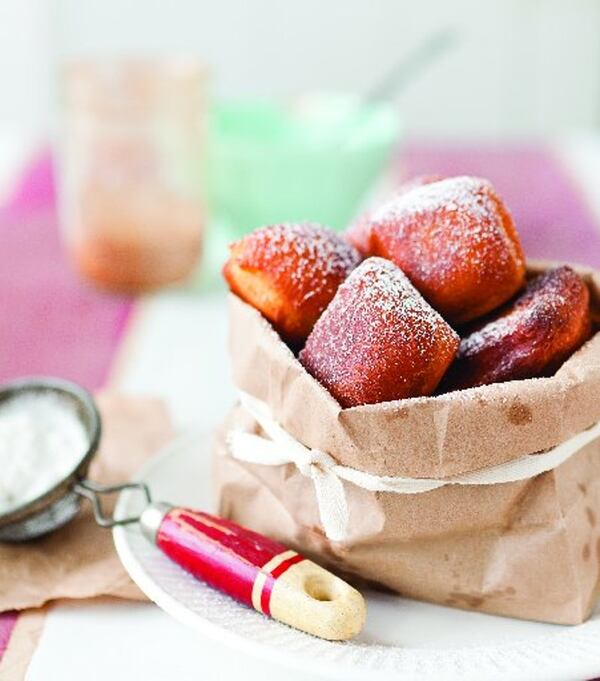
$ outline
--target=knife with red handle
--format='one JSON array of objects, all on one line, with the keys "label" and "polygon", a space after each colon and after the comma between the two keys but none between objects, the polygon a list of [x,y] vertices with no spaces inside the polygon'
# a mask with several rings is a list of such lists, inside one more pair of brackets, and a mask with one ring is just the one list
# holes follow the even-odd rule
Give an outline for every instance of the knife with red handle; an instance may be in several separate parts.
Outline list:
[{"label": "knife with red handle", "polygon": [[141,513],[140,524],[144,535],[155,544],[172,560],[197,578],[264,614],[298,629],[328,640],[346,640],[357,634],[365,623],[366,607],[362,595],[348,584],[325,569],[278,542],[230,521],[199,511],[175,507],[162,503],[152,503]]}]

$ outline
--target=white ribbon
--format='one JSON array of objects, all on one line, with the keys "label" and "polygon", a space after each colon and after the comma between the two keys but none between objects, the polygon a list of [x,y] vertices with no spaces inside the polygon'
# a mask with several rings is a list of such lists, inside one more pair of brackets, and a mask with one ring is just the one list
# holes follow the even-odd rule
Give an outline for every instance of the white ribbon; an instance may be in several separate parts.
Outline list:
[{"label": "white ribbon", "polygon": [[532,478],[557,467],[600,435],[600,422],[551,449],[539,454],[526,455],[508,462],[450,478],[436,479],[378,476],[338,464],[330,455],[322,451],[308,448],[297,440],[275,421],[267,404],[244,392],[240,392],[240,402],[261,427],[269,439],[240,430],[230,431],[228,438],[229,451],[234,458],[246,462],[272,466],[293,463],[301,473],[313,480],[321,520],[326,536],[333,541],[341,541],[345,538],[348,520],[348,509],[342,479],[367,490],[406,494],[415,494],[429,491],[448,485],[486,485],[506,483]]}]

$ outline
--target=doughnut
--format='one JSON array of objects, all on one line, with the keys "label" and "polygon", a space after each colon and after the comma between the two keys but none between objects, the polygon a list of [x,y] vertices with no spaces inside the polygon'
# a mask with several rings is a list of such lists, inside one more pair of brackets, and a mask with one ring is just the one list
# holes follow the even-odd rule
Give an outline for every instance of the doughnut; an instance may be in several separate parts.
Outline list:
[{"label": "doughnut", "polygon": [[462,339],[457,357],[442,385],[444,391],[468,388],[498,382],[552,375],[568,357],[588,339],[591,333],[591,324],[589,304],[589,291],[581,278],[569,266],[563,266],[539,276],[530,283],[523,294],[497,316]]},{"label": "doughnut", "polygon": [[304,223],[300,224],[279,224],[258,229],[230,246],[230,256],[223,268],[223,275],[232,291],[245,301],[258,309],[288,343],[299,346],[304,342],[318,318],[333,297],[338,287],[361,260],[359,253],[340,236],[326,228],[316,224]]},{"label": "doughnut", "polygon": [[[372,256],[370,242],[370,222],[375,209],[371,208],[361,213],[358,217],[346,230],[344,234],[347,241],[364,257]],[[413,188],[441,180],[443,176],[435,175],[422,175],[414,177],[402,184],[394,191],[392,196],[395,198],[409,191]]]},{"label": "doughnut", "polygon": [[390,261],[373,256],[360,264],[339,288],[333,299],[314,327],[299,358],[306,370],[323,385],[343,408],[431,394],[435,389],[454,358],[459,345],[459,336],[424,299],[401,270]]},{"label": "doughnut", "polygon": [[525,265],[521,244],[510,214],[488,181],[473,177],[463,176],[445,179],[416,187],[390,200],[372,215],[367,223],[369,254],[390,259],[405,272],[414,285],[435,309],[454,326],[466,323],[491,311],[511,298],[524,285]]}]

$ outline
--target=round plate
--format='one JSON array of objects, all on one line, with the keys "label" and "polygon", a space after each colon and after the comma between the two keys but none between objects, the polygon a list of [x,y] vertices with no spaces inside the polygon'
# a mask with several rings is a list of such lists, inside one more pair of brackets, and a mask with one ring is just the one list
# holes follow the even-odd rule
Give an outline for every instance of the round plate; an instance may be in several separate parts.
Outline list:
[{"label": "round plate", "polygon": [[[333,643],[318,639],[273,621],[196,580],[172,562],[146,540],[135,525],[114,528],[114,541],[120,558],[131,577],[150,599],[170,615],[205,635],[210,635],[246,652],[334,679],[401,678],[405,681],[427,678],[464,681],[485,679],[562,681],[600,676],[600,607],[587,623],[573,627],[528,622],[457,610],[413,601],[373,591],[366,592],[368,615],[366,626],[360,636],[348,643]],[[211,510],[210,477],[210,436],[190,434],[180,438],[140,470],[137,477],[150,485],[155,499],[205,510]],[[115,514],[119,517],[140,512],[140,496],[128,491],[120,495]]]}]

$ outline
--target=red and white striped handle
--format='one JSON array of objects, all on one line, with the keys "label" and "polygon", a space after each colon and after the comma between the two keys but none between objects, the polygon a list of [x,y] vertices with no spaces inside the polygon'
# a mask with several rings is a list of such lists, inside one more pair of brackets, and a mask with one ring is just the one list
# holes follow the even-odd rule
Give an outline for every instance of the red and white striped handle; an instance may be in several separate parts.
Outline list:
[{"label": "red and white striped handle", "polygon": [[203,512],[182,508],[172,508],[162,504],[152,504],[141,516],[142,529],[168,557],[199,579],[266,615],[317,636],[332,640],[347,640],[361,630],[365,618],[365,605],[362,596],[348,584],[323,568],[280,543],[230,521]]}]

